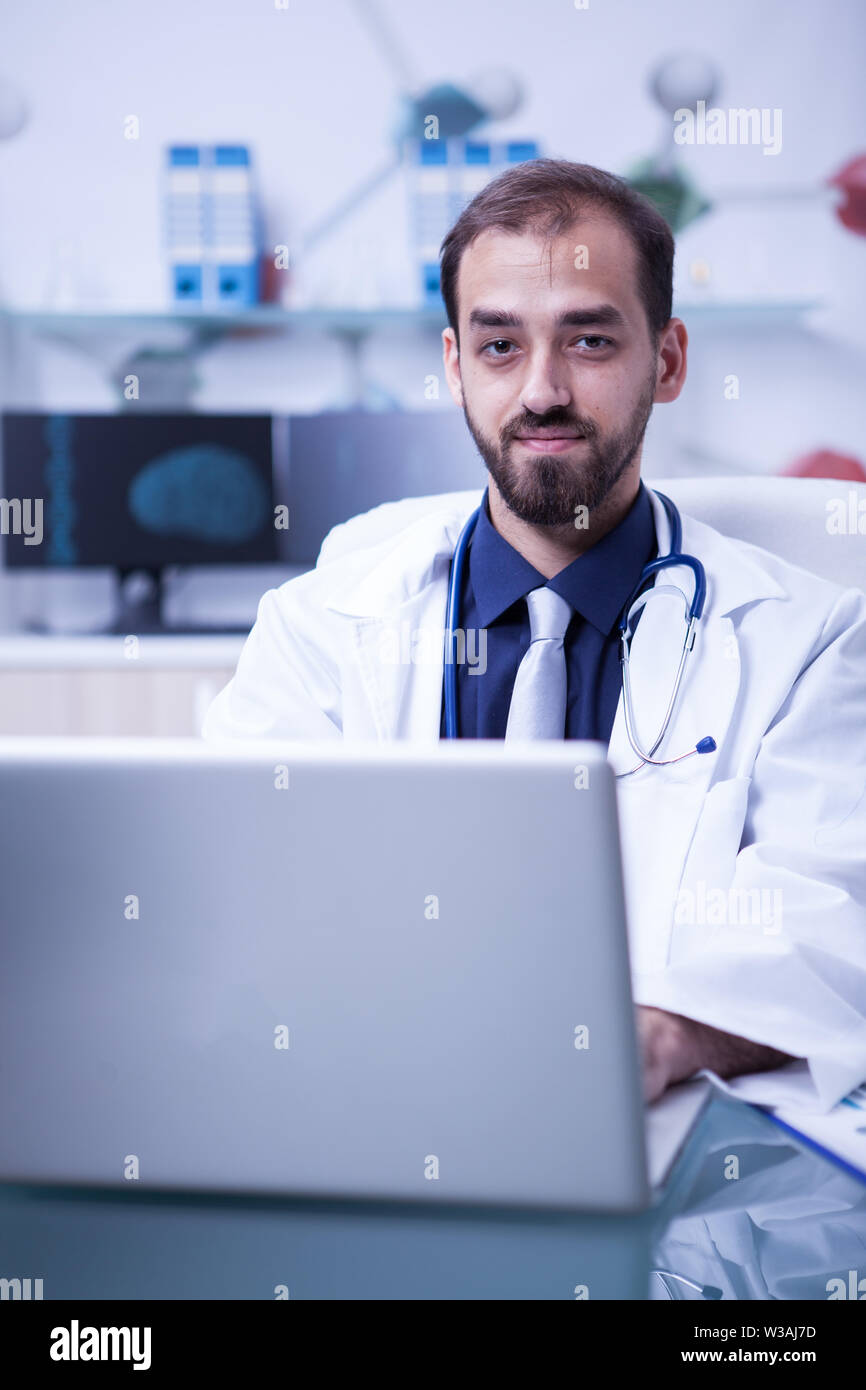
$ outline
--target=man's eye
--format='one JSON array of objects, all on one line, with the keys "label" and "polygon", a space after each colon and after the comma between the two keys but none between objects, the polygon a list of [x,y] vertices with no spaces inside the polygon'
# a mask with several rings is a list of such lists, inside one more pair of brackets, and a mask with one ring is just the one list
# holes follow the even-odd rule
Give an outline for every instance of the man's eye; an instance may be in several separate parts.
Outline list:
[{"label": "man's eye", "polygon": [[589,343],[598,346],[599,344],[607,346],[611,345],[612,340],[608,338],[598,335],[584,335],[576,341],[579,343]]},{"label": "man's eye", "polygon": [[[491,355],[498,356],[508,355],[507,350],[513,346],[509,340],[501,339],[496,339],[485,345],[486,346],[481,350],[485,353],[492,348],[497,350]],[[506,351],[499,351],[504,348]]]}]

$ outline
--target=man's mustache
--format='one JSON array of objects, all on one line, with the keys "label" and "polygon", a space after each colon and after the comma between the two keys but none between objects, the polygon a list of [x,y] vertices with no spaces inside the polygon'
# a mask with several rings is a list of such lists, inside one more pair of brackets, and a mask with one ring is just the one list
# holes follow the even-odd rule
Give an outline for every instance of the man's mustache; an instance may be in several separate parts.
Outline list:
[{"label": "man's mustache", "polygon": [[501,435],[502,443],[507,442],[520,434],[527,434],[534,430],[557,429],[570,430],[589,438],[596,434],[593,423],[558,414],[554,416],[549,414],[544,416],[525,415],[522,419],[511,423],[504,428]]}]

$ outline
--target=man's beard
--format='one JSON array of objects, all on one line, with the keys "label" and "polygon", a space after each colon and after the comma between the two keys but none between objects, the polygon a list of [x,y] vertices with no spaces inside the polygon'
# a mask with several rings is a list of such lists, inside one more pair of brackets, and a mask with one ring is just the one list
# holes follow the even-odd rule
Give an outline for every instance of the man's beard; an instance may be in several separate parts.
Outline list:
[{"label": "man's beard", "polygon": [[[584,507],[591,513],[600,506],[633,460],[641,444],[652,408],[656,385],[655,369],[623,430],[602,440],[592,422],[572,415],[566,407],[555,407],[543,416],[527,412],[503,428],[497,445],[487,438],[474,423],[464,402],[464,413],[468,429],[506,505],[520,519],[532,525],[554,527],[574,524],[578,508]],[[528,453],[520,463],[513,458],[514,436],[530,433],[532,429],[571,429],[585,436],[580,459],[569,459],[565,455]]]}]

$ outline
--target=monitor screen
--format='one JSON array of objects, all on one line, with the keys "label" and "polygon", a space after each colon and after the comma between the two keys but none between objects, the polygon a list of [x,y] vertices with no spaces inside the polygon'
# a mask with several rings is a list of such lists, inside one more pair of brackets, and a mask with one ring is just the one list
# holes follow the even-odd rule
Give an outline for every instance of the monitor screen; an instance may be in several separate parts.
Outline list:
[{"label": "monitor screen", "polygon": [[288,561],[297,564],[314,564],[325,535],[334,526],[381,503],[404,498],[483,488],[488,478],[461,411],[427,410],[419,411],[350,411],[291,417],[289,424],[289,500]]},{"label": "monitor screen", "polygon": [[104,566],[157,569],[173,565],[274,563],[279,559],[274,519],[272,416],[264,415],[165,414],[138,412],[126,414],[10,413],[2,415],[4,562],[9,567]]}]

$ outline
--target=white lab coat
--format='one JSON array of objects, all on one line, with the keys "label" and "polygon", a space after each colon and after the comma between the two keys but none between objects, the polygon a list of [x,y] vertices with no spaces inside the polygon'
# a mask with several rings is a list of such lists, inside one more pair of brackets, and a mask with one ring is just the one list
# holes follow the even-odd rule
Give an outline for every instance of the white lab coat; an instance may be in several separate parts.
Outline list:
[{"label": "white lab coat", "polygon": [[[683,550],[703,560],[708,589],[703,621],[668,735],[656,757],[674,756],[711,734],[718,751],[659,768],[644,768],[617,782],[635,1001],[677,1012],[809,1061],[730,1083],[746,1099],[827,1108],[866,1078],[866,599],[683,514]],[[326,542],[316,568],[265,594],[233,678],[211,705],[202,730],[205,739],[258,738],[439,741],[443,669],[442,642],[450,561],[461,527],[483,493],[452,495],[376,544],[328,559]],[[636,721],[645,747],[655,738],[668,701],[684,632],[682,602],[658,595],[647,604],[633,641],[631,665]],[[418,661],[382,660],[385,638],[433,631]],[[620,698],[607,755],[617,774],[634,767]],[[669,527],[663,507],[651,491],[660,554],[669,549]],[[691,592],[689,570],[664,570],[662,580]]]}]

